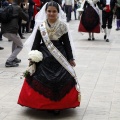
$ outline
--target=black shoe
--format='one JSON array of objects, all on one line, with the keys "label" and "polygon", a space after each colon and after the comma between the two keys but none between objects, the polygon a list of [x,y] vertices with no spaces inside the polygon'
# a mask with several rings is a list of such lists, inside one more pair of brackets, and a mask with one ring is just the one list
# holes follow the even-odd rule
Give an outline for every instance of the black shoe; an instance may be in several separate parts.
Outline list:
[{"label": "black shoe", "polygon": [[20,39],[25,39],[25,37],[23,36],[19,36],[22,38]]},{"label": "black shoe", "polygon": [[0,46],[0,50],[3,50],[5,48],[1,47]]},{"label": "black shoe", "polygon": [[28,31],[25,32],[27,33],[32,33],[32,30]]},{"label": "black shoe", "polygon": [[20,65],[12,61],[10,61],[5,63],[5,67],[18,67]]},{"label": "black shoe", "polygon": [[47,110],[48,113],[52,113],[53,115],[54,111],[55,110]]},{"label": "black shoe", "polygon": [[22,29],[22,33],[25,33],[24,29],[23,31]]},{"label": "black shoe", "polygon": [[88,41],[92,40],[90,39],[92,38],[88,38]]},{"label": "black shoe", "polygon": [[51,114],[58,115],[60,114],[60,110],[47,110],[47,112]]},{"label": "black shoe", "polygon": [[95,38],[92,38],[92,40],[95,40]]},{"label": "black shoe", "polygon": [[107,36],[105,34],[104,36],[104,40],[105,40]]},{"label": "black shoe", "polygon": [[120,30],[119,28],[116,28],[116,31]]},{"label": "black shoe", "polygon": [[68,23],[70,20],[67,20]]},{"label": "black shoe", "polygon": [[109,39],[106,39],[106,42],[109,42]]},{"label": "black shoe", "polygon": [[60,110],[54,110],[54,115],[59,115],[60,114]]},{"label": "black shoe", "polygon": [[13,61],[13,62],[18,63],[22,62],[21,61],[21,59],[15,58]]},{"label": "black shoe", "polygon": [[10,42],[13,40],[8,40]]}]

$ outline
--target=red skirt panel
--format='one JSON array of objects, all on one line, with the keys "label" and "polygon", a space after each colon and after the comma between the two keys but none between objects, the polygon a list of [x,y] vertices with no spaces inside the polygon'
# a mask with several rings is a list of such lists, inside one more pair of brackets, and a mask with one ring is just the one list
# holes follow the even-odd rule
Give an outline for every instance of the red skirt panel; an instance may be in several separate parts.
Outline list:
[{"label": "red skirt panel", "polygon": [[[88,32],[85,28],[82,23],[82,22],[81,20],[79,26],[78,31],[81,32]],[[100,33],[100,24],[98,24],[94,29],[89,32],[97,33]]]},{"label": "red skirt panel", "polygon": [[30,87],[26,81],[27,80],[25,80],[20,93],[18,101],[18,105],[19,103],[20,105],[32,108],[43,110],[54,110],[70,108],[74,108],[80,105],[80,102],[78,100],[78,92],[75,87],[71,89],[71,90],[64,98],[59,101],[55,102],[56,101],[51,101],[50,99],[46,98],[42,95],[35,91],[34,90],[34,89]]}]

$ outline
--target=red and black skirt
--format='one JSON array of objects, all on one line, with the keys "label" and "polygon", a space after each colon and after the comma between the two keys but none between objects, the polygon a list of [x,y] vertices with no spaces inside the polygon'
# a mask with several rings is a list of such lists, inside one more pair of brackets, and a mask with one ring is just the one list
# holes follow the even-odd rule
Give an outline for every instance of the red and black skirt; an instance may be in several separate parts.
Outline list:
[{"label": "red and black skirt", "polygon": [[[70,108],[74,108],[80,105],[80,103],[78,99],[78,94],[79,94],[75,87],[76,83],[75,79],[68,73],[65,68],[61,66],[61,65],[51,54],[48,50],[45,45],[44,45],[40,47],[40,51],[41,51],[43,55],[43,61],[35,65],[37,66],[36,71],[31,77],[25,78],[18,100],[18,104],[32,108],[43,110],[57,110]],[[64,48],[61,44],[57,43],[55,45],[60,52],[66,57],[66,54]]]},{"label": "red and black skirt", "polygon": [[87,6],[89,7],[85,8],[85,10],[84,10],[82,15],[81,18],[78,30],[80,32],[87,32],[100,33],[100,19],[98,14],[92,6]]}]

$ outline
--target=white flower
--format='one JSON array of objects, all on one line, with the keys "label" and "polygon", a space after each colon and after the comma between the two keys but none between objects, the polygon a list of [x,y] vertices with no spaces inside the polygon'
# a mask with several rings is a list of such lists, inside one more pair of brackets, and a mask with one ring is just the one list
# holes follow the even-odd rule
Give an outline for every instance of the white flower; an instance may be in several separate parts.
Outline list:
[{"label": "white flower", "polygon": [[32,62],[38,62],[42,61],[43,57],[43,55],[40,51],[36,50],[33,50],[28,53],[29,59],[31,59]]}]

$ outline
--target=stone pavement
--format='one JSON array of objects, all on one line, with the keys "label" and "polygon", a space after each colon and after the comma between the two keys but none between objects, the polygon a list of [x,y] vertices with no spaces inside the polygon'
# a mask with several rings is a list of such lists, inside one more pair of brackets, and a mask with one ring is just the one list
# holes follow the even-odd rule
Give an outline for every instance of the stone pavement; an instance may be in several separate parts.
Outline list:
[{"label": "stone pavement", "polygon": [[[70,22],[70,26],[72,37],[73,35],[76,51],[76,61],[77,65],[75,69],[81,86],[81,93],[82,95],[81,106],[75,109],[63,110],[59,116],[55,116],[44,111],[39,111],[24,107],[19,106],[17,103],[18,96],[24,79],[20,77],[25,70],[28,64],[27,56],[27,52],[24,48],[22,51],[17,57],[23,59],[19,67],[13,68],[5,68],[5,62],[10,54],[11,50],[11,42],[8,42],[6,38],[2,41],[0,41],[0,46],[4,46],[4,50],[0,50],[0,107],[0,120],[74,120],[120,120],[120,31],[115,31],[115,24],[113,21],[113,27],[110,38],[110,42],[105,42],[103,39],[104,33],[95,34],[96,41],[87,41],[88,35],[87,33],[77,33],[79,22],[74,20]],[[26,38],[31,34],[26,34]]]}]

